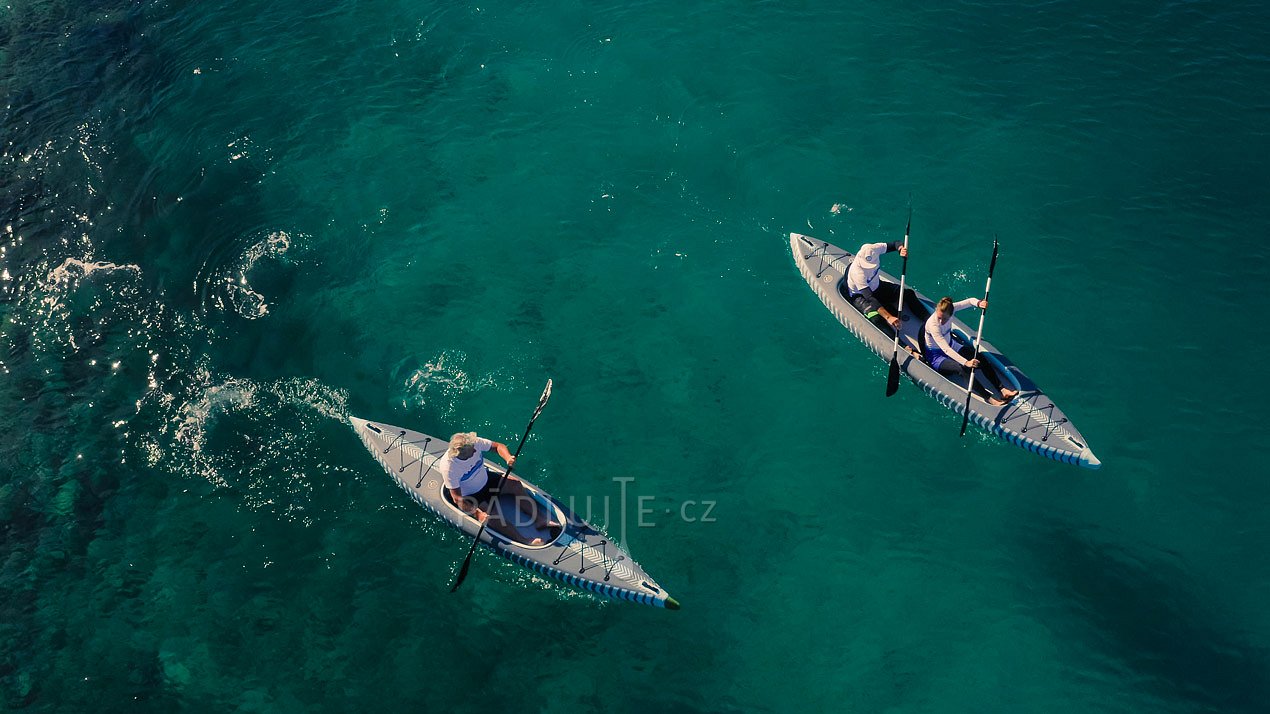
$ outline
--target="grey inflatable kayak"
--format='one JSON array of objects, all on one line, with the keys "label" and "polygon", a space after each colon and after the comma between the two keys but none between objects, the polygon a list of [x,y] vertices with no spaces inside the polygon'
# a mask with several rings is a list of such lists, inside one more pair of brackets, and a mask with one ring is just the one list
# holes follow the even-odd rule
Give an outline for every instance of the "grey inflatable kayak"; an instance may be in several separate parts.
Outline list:
[{"label": "grey inflatable kayak", "polygon": [[[1019,395],[1004,406],[992,406],[976,393],[971,400],[969,420],[987,431],[1025,449],[1057,461],[1097,469],[1101,464],[1076,428],[1052,400],[1016,365],[990,343],[984,340],[980,346],[981,358],[990,364],[1003,381],[1019,391]],[[796,264],[803,276],[823,303],[843,325],[880,357],[889,362],[893,348],[893,338],[862,315],[845,297],[844,277],[854,255],[849,251],[799,233],[790,233],[790,242]],[[945,376],[901,349],[898,356],[901,372],[928,394],[960,416],[965,413],[967,378],[963,375]],[[906,296],[901,327],[901,347],[906,344],[918,349],[925,320],[934,311],[935,301],[913,290],[918,300],[917,306]],[[953,334],[964,344],[974,344],[975,331],[953,316]],[[899,281],[880,270],[880,279],[898,285]]]},{"label": "grey inflatable kayak", "polygon": [[[488,527],[481,537],[482,544],[502,557],[538,573],[605,597],[676,610],[680,604],[664,590],[619,546],[549,494],[521,478],[523,483],[540,505],[554,512],[552,519],[565,527],[555,535],[531,526],[518,526],[520,540],[512,540]],[[448,524],[472,538],[480,528],[478,522],[457,508],[444,488],[441,475],[434,467],[447,448],[447,440],[399,427],[352,417],[352,426],[371,453],[396,483],[422,506]],[[501,512],[514,513],[516,508],[509,495],[502,495]],[[502,468],[487,460],[486,465],[492,475],[503,472]],[[538,546],[528,545],[536,537],[546,541]]]}]

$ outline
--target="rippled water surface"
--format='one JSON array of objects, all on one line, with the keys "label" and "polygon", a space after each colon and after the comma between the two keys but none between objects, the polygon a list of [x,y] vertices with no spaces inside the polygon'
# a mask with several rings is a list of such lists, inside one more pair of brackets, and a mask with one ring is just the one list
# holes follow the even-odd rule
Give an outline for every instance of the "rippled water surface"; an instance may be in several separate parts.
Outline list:
[{"label": "rippled water surface", "polygon": [[[1263,476],[1266,334],[1256,328],[1267,282],[1270,20],[1262,3],[628,3],[9,0],[0,10],[0,80],[5,92],[0,154],[0,709],[39,711],[742,711],[1263,712],[1270,701],[1270,489]],[[885,399],[885,368],[823,310],[794,267],[785,235],[793,229],[847,245],[900,237],[909,194],[914,206],[910,279],[927,293],[978,293],[994,232],[1003,244],[986,332],[1061,403],[1106,465],[1096,473],[1052,463],[980,434],[957,438],[959,419],[910,386]],[[685,607],[680,613],[595,601],[481,553],[462,592],[445,592],[466,545],[406,498],[363,449],[345,421],[354,414],[444,435],[463,427],[514,444],[547,376],[557,388],[520,460],[525,475],[558,494],[611,502],[601,521]]]}]

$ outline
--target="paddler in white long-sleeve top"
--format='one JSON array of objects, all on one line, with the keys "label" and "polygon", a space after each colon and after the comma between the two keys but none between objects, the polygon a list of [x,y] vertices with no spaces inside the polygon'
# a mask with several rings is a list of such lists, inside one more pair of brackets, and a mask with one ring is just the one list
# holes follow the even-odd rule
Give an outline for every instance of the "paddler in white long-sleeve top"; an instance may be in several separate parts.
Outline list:
[{"label": "paddler in white long-sleeve top", "polygon": [[[475,432],[453,434],[446,454],[439,461],[437,468],[444,478],[444,487],[448,490],[453,501],[460,509],[480,522],[492,517],[488,527],[519,543],[522,538],[511,521],[515,514],[500,513],[496,498],[499,493],[511,495],[515,500],[518,512],[524,514],[524,519],[515,519],[515,524],[527,524],[531,522],[538,528],[550,531],[560,526],[542,513],[538,503],[515,476],[507,475],[498,482],[488,472],[484,462],[483,453],[494,448],[510,469],[515,461],[505,444],[478,437]],[[533,538],[528,545],[542,545],[542,538]]]},{"label": "paddler in white long-sleeve top", "polygon": [[925,322],[925,361],[938,371],[945,374],[955,374],[963,370],[976,369],[976,374],[985,377],[1003,397],[999,398],[986,393],[987,402],[995,406],[1003,405],[1018,394],[1015,389],[1003,388],[996,372],[974,356],[976,352],[972,346],[961,345],[951,334],[952,327],[950,323],[953,314],[956,310],[977,307],[985,310],[988,302],[974,297],[955,302],[945,295],[938,303],[936,309]]},{"label": "paddler in white long-sleeve top", "polygon": [[866,243],[861,246],[852,260],[844,281],[846,296],[853,306],[879,327],[888,324],[896,331],[900,328],[901,322],[897,314],[899,289],[896,284],[881,281],[879,274],[881,256],[887,252],[899,251],[901,256],[907,256],[907,249],[901,240],[888,243]]}]

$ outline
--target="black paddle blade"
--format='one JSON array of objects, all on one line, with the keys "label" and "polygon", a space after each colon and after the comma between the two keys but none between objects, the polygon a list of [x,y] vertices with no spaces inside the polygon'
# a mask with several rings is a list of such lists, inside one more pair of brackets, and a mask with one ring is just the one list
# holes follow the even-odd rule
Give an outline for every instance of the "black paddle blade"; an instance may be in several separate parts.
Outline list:
[{"label": "black paddle blade", "polygon": [[484,521],[482,524],[471,544],[468,552],[462,564],[459,572],[450,590],[451,593],[456,592],[466,578],[477,545],[489,521]]},{"label": "black paddle blade", "polygon": [[960,436],[963,437],[966,435],[969,417],[970,402],[968,398],[963,415],[963,421],[961,425]]},{"label": "black paddle blade", "polygon": [[450,590],[450,594],[456,592],[463,582],[467,575],[470,564],[470,555],[463,563],[456,579]]},{"label": "black paddle blade", "polygon": [[893,355],[889,368],[886,389],[886,396],[889,397],[897,393],[899,386],[900,372],[897,357]]}]

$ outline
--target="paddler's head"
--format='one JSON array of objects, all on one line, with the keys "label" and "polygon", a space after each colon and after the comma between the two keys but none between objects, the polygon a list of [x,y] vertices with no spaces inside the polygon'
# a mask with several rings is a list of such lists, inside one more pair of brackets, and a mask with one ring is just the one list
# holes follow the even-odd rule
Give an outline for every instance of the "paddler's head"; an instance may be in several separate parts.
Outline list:
[{"label": "paddler's head", "polygon": [[449,442],[448,455],[453,458],[457,458],[463,460],[470,458],[475,452],[475,445],[477,437],[476,432],[460,432],[453,435]]},{"label": "paddler's head", "polygon": [[943,296],[937,304],[937,314],[941,324],[948,322],[951,318],[954,312],[952,299],[948,296]]}]

